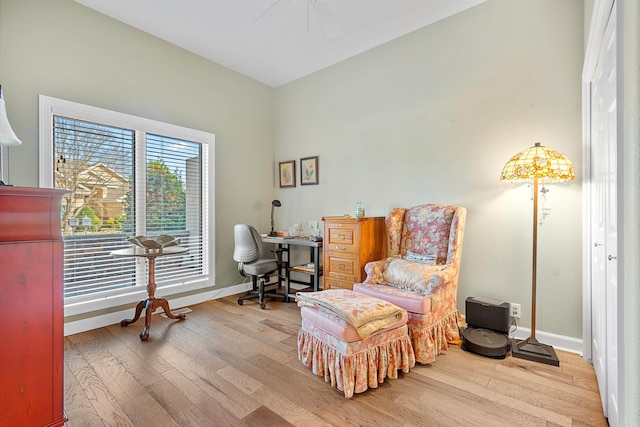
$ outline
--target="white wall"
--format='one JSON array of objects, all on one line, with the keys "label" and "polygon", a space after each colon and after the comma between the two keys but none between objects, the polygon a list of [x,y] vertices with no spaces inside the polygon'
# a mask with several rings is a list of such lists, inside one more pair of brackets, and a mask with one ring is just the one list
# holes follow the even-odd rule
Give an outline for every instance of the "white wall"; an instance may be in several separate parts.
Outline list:
[{"label": "white wall", "polygon": [[539,231],[537,329],[581,339],[581,74],[583,54],[583,0],[490,0],[480,5],[276,90],[276,162],[319,155],[320,185],[275,190],[283,205],[277,212],[278,228],[284,229],[293,223],[319,219],[326,215],[355,214],[355,201],[364,200],[367,215],[386,215],[393,207],[427,203],[458,204],[468,209],[458,300],[458,307],[464,312],[464,299],[469,296],[485,296],[523,304],[522,326],[530,326],[532,210],[527,189],[499,182],[500,170],[511,156],[537,142],[554,147],[574,161],[578,178],[574,183],[553,186],[544,205],[552,212]]}]

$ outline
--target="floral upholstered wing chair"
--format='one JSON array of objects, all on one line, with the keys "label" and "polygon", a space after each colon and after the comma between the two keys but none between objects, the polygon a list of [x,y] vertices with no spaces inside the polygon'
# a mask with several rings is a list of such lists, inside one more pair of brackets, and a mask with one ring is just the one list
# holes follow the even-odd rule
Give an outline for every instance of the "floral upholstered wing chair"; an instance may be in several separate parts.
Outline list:
[{"label": "floral upholstered wing chair", "polygon": [[440,352],[448,348],[448,343],[459,343],[459,313],[457,309],[457,292],[466,212],[466,208],[444,205],[427,204],[406,208],[395,208],[386,219],[389,253],[388,259],[367,263],[365,269],[367,276],[364,283],[354,285],[354,291],[387,300],[407,310],[409,315],[408,326],[417,361],[421,363],[433,363]]}]

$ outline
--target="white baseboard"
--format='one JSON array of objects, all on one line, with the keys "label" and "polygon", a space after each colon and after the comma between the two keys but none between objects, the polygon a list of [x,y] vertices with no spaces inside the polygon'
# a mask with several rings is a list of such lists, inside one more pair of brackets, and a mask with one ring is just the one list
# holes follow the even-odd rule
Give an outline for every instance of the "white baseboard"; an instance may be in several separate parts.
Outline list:
[{"label": "white baseboard", "polygon": [[[64,323],[64,335],[66,336],[120,323],[121,319],[131,318],[132,314],[132,309],[128,309],[70,322]],[[248,282],[240,284],[174,299],[168,298],[171,309],[176,309],[244,292],[252,288],[252,284]],[[582,354],[582,339],[574,338],[541,331],[536,331],[536,338],[541,342],[552,346],[557,349],[578,354]],[[527,339],[530,335],[530,329],[521,327],[517,327],[519,328],[511,335],[518,339]],[[163,310],[156,310],[156,314],[161,313]]]},{"label": "white baseboard", "polygon": [[[537,330],[536,333],[536,338],[539,342],[550,345],[556,349],[578,354],[582,355],[583,348],[582,339],[564,336]],[[525,339],[530,336],[531,330],[527,328],[518,327],[518,328],[512,336],[518,339]]]},{"label": "white baseboard", "polygon": [[[120,323],[121,320],[132,317],[133,313],[133,309],[129,309],[100,315],[80,320],[64,323],[64,336],[66,336]],[[251,289],[252,283],[242,283],[219,289],[215,289],[210,291],[173,299],[167,298],[171,309],[176,309],[201,303],[207,301],[225,297],[243,292]],[[164,310],[156,310],[155,314],[162,313]],[[140,321],[144,323],[144,312]]]}]

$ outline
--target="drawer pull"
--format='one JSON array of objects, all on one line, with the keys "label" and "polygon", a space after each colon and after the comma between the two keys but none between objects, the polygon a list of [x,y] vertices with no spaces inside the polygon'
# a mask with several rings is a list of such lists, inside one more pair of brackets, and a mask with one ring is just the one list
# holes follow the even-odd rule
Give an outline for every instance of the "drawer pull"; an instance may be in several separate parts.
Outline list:
[{"label": "drawer pull", "polygon": [[344,264],[340,264],[339,263],[338,268],[342,270],[345,269],[345,265]]},{"label": "drawer pull", "polygon": [[345,235],[341,234],[338,235],[338,240],[345,240]]}]

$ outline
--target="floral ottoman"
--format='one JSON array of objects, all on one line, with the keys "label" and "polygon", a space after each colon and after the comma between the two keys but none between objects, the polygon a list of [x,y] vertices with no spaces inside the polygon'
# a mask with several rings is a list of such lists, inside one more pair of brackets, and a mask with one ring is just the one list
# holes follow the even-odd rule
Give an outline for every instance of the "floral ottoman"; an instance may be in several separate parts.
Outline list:
[{"label": "floral ottoman", "polygon": [[415,358],[407,327],[407,311],[381,299],[367,296],[349,290],[333,289],[328,291],[297,293],[296,300],[301,309],[302,325],[297,338],[299,360],[316,375],[321,376],[334,387],[343,392],[346,398],[352,397],[354,393],[360,393],[370,388],[375,388],[387,378],[398,379],[398,370],[408,373],[415,364]]}]

